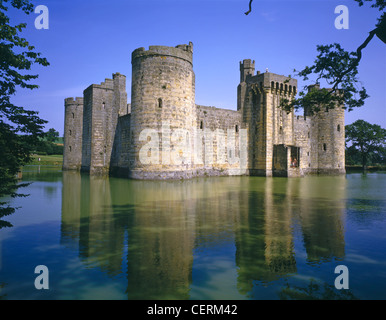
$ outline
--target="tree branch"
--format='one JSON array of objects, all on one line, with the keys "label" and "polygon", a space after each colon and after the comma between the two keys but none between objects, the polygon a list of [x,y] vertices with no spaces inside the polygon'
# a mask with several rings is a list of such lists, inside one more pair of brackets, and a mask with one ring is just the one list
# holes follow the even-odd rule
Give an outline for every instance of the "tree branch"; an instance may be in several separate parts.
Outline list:
[{"label": "tree branch", "polygon": [[327,96],[329,96],[337,91],[337,86],[341,83],[344,76],[349,73],[356,67],[357,67],[362,57],[362,51],[368,44],[373,38],[376,33],[378,29],[378,28],[375,29],[371,31],[370,31],[368,36],[362,44],[358,47],[356,51],[357,55],[357,59],[355,59],[349,68],[343,72],[341,74],[337,79],[333,82],[334,84],[332,88],[328,93]]},{"label": "tree branch", "polygon": [[340,76],[336,81],[332,89],[335,91],[337,86],[342,81],[343,77],[354,69],[359,63],[362,57],[362,51],[368,44],[372,39],[376,33],[378,28],[375,29],[369,32],[369,35],[363,43],[358,47],[356,51],[357,55],[357,58],[347,70],[343,72]]},{"label": "tree branch", "polygon": [[245,15],[248,15],[252,10],[252,4],[253,0],[250,0],[249,5],[249,11],[245,12]]}]

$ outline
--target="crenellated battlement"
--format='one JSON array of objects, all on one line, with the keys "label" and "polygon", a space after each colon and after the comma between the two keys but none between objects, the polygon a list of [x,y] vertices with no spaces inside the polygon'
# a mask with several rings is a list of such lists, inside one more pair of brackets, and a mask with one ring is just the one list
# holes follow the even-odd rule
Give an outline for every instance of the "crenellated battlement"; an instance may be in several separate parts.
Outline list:
[{"label": "crenellated battlement", "polygon": [[270,90],[272,93],[280,95],[290,95],[294,96],[297,92],[297,80],[285,76],[272,73],[269,72],[261,73],[257,70],[257,74],[253,76],[248,78],[247,83],[251,84],[252,88],[263,90]]},{"label": "crenellated battlement", "polygon": [[115,79],[119,77],[127,78],[126,77],[126,76],[118,72],[117,72],[113,74],[113,79]]},{"label": "crenellated battlement", "polygon": [[281,102],[285,99],[292,100],[297,94],[297,80],[290,77],[269,72],[255,71],[255,60],[247,59],[240,61],[240,82],[237,88],[237,111],[195,104],[195,76],[193,68],[193,43],[171,47],[158,45],[138,48],[132,52],[131,101],[127,101],[126,76],[117,72],[99,84],[92,84],[82,92],[84,97],[70,97],[65,99],[64,169],[80,170],[94,174],[123,173],[127,178],[142,179],[184,179],[199,176],[235,175],[292,176],[301,176],[309,174],[344,174],[344,110],[335,109],[309,116],[306,111],[303,116],[281,109]]},{"label": "crenellated battlement", "polygon": [[109,90],[114,90],[114,82],[119,79],[122,78],[126,79],[126,76],[117,72],[113,74],[112,73],[112,78],[105,78],[105,81],[104,81],[99,84],[92,84],[83,91],[86,91],[90,90],[93,88]]},{"label": "crenellated battlement", "polygon": [[193,45],[190,41],[188,45],[184,44],[178,45],[176,47],[160,46],[149,46],[149,50],[145,50],[145,48],[141,47],[133,51],[132,56],[132,62],[139,58],[153,56],[172,57],[182,59],[187,61],[192,64],[193,62]]},{"label": "crenellated battlement", "polygon": [[65,99],[65,105],[66,107],[70,105],[83,105],[84,100],[83,97],[78,97],[72,98],[74,97],[70,97]]},{"label": "crenellated battlement", "polygon": [[244,59],[241,63],[241,60],[239,64],[240,66],[240,83],[243,82],[247,81],[247,78],[252,77],[254,73],[255,69],[255,61],[250,59]]}]

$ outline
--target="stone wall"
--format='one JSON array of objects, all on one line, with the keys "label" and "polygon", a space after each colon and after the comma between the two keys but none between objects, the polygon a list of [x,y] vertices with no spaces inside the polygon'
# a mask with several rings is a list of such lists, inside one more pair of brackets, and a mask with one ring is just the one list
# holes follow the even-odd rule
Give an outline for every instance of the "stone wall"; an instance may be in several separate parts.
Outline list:
[{"label": "stone wall", "polygon": [[78,97],[74,99],[70,98],[65,99],[65,113],[64,136],[63,170],[79,170],[81,166],[82,156],[82,144],[83,122],[83,97]]},{"label": "stone wall", "polygon": [[92,135],[91,133],[93,128],[92,125],[92,114],[93,108],[92,89],[87,90],[87,89],[83,91],[84,102],[83,113],[82,146],[81,168],[83,172],[84,171],[89,172],[91,165],[91,155]]},{"label": "stone wall", "polygon": [[132,115],[128,114],[120,117],[119,116],[114,137],[111,160],[110,171],[115,175],[127,177],[129,176],[129,161],[130,145],[134,143],[131,140],[131,132],[130,128],[131,116]]},{"label": "stone wall", "polygon": [[86,153],[85,161],[82,164],[82,170],[91,172],[92,173],[104,173],[109,162],[108,143],[111,133],[108,129],[108,125],[111,120],[110,114],[113,107],[112,104],[114,90],[113,89],[113,83],[112,79],[106,79],[106,81],[100,85],[92,85],[85,90],[84,95],[85,103],[87,110],[87,121],[84,125],[90,129],[85,136],[88,143],[85,149]]},{"label": "stone wall", "polygon": [[127,107],[126,82],[126,77],[118,73],[113,74],[113,79],[107,79],[99,85],[94,84],[88,87],[84,92],[84,111],[83,128],[82,166],[82,170],[88,172],[98,174],[109,173],[113,145],[118,118],[120,112],[124,112]]},{"label": "stone wall", "polygon": [[341,174],[345,172],[345,144],[344,121],[344,109],[340,108],[338,108],[325,111],[323,110],[317,113],[312,119],[312,131],[314,131],[311,142],[312,143],[314,156],[316,158],[312,164],[317,168],[317,173],[326,174]]},{"label": "stone wall", "polygon": [[312,161],[311,148],[311,128],[312,126],[310,117],[302,116],[294,116],[294,145],[300,147],[300,158],[298,162],[300,171],[302,174],[306,174],[312,172],[313,168],[311,166]]},{"label": "stone wall", "polygon": [[[272,176],[274,158],[274,145],[293,145],[293,113],[287,113],[278,107],[282,98],[291,99],[296,92],[297,81],[284,76],[273,74],[269,72],[261,73],[258,71],[256,75],[252,75],[248,74],[244,81],[238,88],[238,93],[244,95],[244,97],[239,97],[238,102],[245,105],[238,106],[242,109],[243,119],[250,128],[249,139],[250,143],[249,162],[249,174],[254,175]],[[245,65],[246,61],[245,59],[242,65]]]},{"label": "stone wall", "polygon": [[248,155],[248,143],[247,128],[246,124],[242,122],[242,112],[198,105],[196,107],[196,130],[194,150],[196,175],[208,175],[206,176],[221,175],[246,174]]},{"label": "stone wall", "polygon": [[[126,77],[118,73],[113,74],[113,79],[107,79],[99,85],[93,84],[84,91],[83,98],[69,98],[65,100],[64,169],[78,169],[94,174],[116,173],[125,177],[140,179],[184,179],[200,176],[220,176],[224,175],[299,176],[316,173],[344,174],[344,109],[322,111],[315,115],[296,116],[293,112],[286,112],[279,107],[282,99],[291,99],[297,94],[297,80],[269,72],[255,74],[255,61],[247,59],[240,63],[240,83],[237,89],[237,111],[199,105],[195,105],[195,76],[193,70],[193,44],[189,43],[174,47],[150,46],[148,50],[140,48],[132,52],[132,78],[131,103],[127,103]],[[297,165],[290,164],[296,155]]]},{"label": "stone wall", "polygon": [[160,179],[167,178],[182,177],[192,169],[191,155],[193,131],[196,122],[195,103],[195,78],[192,63],[193,47],[191,43],[187,45],[180,45],[176,47],[150,46],[148,51],[141,47],[132,53],[132,85],[131,108],[131,123],[130,127],[133,143],[129,155],[130,177],[139,179],[148,178]]}]

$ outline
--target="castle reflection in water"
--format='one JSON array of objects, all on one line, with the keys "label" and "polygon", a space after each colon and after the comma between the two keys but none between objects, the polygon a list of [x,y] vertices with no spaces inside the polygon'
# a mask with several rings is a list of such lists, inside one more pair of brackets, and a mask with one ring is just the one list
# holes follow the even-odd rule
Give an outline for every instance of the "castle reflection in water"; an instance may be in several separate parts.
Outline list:
[{"label": "castle reflection in water", "polygon": [[317,264],[327,261],[344,259],[344,249],[345,177],[311,177],[290,179],[254,177],[240,177],[202,178],[185,181],[141,181],[84,175],[74,172],[63,172],[61,243],[78,251],[83,262],[91,267],[95,267],[112,276],[123,275],[127,278],[127,298],[132,299],[189,299],[195,250],[204,247],[233,241],[236,251],[234,259],[237,269],[237,288],[240,294],[245,295],[252,289],[254,281],[268,282],[297,272],[294,233],[300,232],[308,262]]}]

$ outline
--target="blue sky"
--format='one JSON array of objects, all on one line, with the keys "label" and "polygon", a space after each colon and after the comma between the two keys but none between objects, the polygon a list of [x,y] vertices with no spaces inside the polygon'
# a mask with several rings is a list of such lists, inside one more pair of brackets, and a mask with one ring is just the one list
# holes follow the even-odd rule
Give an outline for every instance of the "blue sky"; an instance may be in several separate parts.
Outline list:
[{"label": "blue sky", "polygon": [[[239,79],[239,61],[249,58],[255,60],[256,70],[264,71],[267,67],[270,72],[286,75],[312,64],[316,56],[316,45],[338,42],[347,50],[355,51],[374,27],[379,11],[368,6],[360,7],[354,0],[285,0],[254,0],[252,12],[246,17],[249,0],[91,0],[54,0],[44,2],[34,1],[34,5],[46,5],[49,10],[49,30],[34,28],[34,21],[38,14],[26,16],[15,10],[10,11],[11,22],[27,21],[27,27],[22,34],[50,63],[49,67],[34,67],[32,72],[40,74],[35,82],[41,87],[36,90],[19,90],[12,101],[31,110],[38,110],[40,117],[49,121],[46,128],[55,128],[63,136],[64,116],[64,98],[82,96],[83,90],[91,84],[103,82],[105,78],[111,78],[113,73],[118,72],[127,75],[127,90],[130,103],[131,85],[131,53],[134,49],[151,45],[174,46],[192,41],[194,45],[193,67],[196,77],[196,103],[230,109],[236,109],[236,96]],[[359,70],[359,77],[370,96],[362,108],[346,113],[346,125],[360,119],[386,127],[386,45],[375,37],[364,51]],[[337,5],[346,5],[349,10],[349,30],[337,30],[333,22],[337,16],[334,11]]]}]

